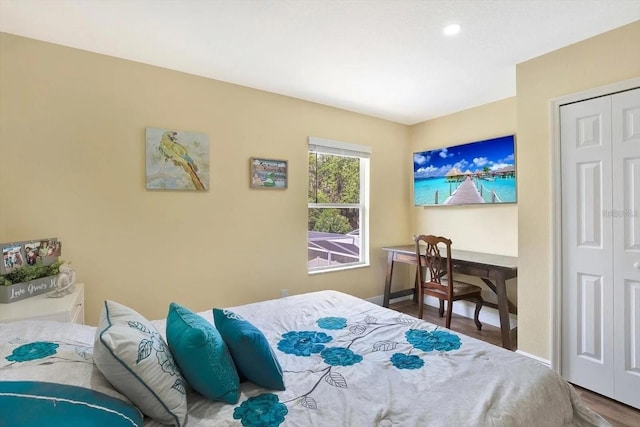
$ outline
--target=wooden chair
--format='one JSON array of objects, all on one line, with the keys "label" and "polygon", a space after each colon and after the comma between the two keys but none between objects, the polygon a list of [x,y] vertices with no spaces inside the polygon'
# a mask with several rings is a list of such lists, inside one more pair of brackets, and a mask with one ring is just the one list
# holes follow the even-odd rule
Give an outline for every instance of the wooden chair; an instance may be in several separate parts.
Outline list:
[{"label": "wooden chair", "polygon": [[453,301],[464,299],[476,301],[474,320],[478,330],[483,327],[478,318],[483,302],[481,295],[481,288],[472,284],[458,281],[453,279],[453,268],[451,258],[451,240],[441,236],[425,235],[420,235],[415,237],[416,257],[421,261],[417,267],[418,307],[418,316],[421,320],[423,316],[424,295],[434,296],[440,300],[439,315],[443,318],[444,310],[444,302],[447,301],[447,308],[446,327],[450,329]]}]

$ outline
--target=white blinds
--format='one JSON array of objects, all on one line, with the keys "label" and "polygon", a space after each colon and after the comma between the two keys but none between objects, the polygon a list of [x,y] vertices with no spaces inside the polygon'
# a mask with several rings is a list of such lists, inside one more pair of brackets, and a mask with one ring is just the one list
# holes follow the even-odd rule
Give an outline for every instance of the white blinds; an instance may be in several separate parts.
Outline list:
[{"label": "white blinds", "polygon": [[326,139],[314,137],[308,137],[309,151],[312,152],[316,152],[320,153],[363,158],[369,158],[372,151],[370,146],[348,143],[340,141]]}]

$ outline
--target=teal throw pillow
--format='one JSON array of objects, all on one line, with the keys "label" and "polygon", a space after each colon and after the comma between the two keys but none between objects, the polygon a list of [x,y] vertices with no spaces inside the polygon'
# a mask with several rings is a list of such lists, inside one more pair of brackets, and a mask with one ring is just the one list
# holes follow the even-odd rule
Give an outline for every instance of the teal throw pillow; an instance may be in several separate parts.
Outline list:
[{"label": "teal throw pillow", "polygon": [[232,358],[227,347],[220,334],[212,324],[199,315],[176,303],[171,303],[167,317],[166,334],[169,348],[182,373],[192,388],[208,399],[234,404],[239,401],[239,378]]},{"label": "teal throw pillow", "polygon": [[28,427],[53,426],[77,426],[84,425],[118,427],[143,427],[143,414],[135,407],[127,402],[87,388],[54,383],[33,381],[0,381],[0,425]]},{"label": "teal throw pillow", "polygon": [[256,327],[240,316],[230,310],[213,309],[214,323],[228,346],[239,373],[258,386],[273,390],[285,390],[282,369],[272,349],[263,333]]}]

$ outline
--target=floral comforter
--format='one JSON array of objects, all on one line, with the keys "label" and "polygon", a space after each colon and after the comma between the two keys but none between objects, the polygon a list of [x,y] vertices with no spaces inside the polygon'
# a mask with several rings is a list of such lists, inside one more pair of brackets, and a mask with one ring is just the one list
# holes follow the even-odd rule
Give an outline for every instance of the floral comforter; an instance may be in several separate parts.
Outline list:
[{"label": "floral comforter", "polygon": [[[273,392],[244,382],[240,399],[237,405],[213,403],[196,395],[189,395],[189,416],[187,426],[366,426],[537,426],[608,425],[603,419],[586,408],[570,385],[550,369],[533,360],[506,350],[339,292],[323,291],[229,308],[262,330],[272,346],[283,368],[286,391]],[[159,331],[165,331],[164,321],[154,322]],[[212,322],[211,312],[200,313]]]},{"label": "floral comforter", "polygon": [[[286,390],[277,392],[264,389],[247,382],[243,384],[239,402],[234,405],[209,401],[195,393],[189,394],[187,427],[224,426],[486,426],[581,426],[608,425],[603,419],[586,408],[570,385],[551,370],[535,361],[503,349],[339,292],[323,291],[229,308],[262,330],[273,348],[283,369]],[[0,380],[35,380],[57,382],[89,388],[126,400],[102,376],[92,362],[94,327],[53,322],[17,322],[0,325]],[[153,321],[159,331],[165,331],[165,320]],[[199,313],[212,323],[212,311]],[[145,419],[145,426],[160,426],[150,419]]]}]

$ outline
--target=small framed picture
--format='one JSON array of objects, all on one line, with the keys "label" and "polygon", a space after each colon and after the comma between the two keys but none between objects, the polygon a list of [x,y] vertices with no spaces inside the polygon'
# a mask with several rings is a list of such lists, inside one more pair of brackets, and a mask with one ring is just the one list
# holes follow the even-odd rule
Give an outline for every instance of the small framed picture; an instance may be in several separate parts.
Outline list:
[{"label": "small framed picture", "polygon": [[24,244],[24,246],[26,257],[26,261],[28,265],[35,265],[39,257],[41,257],[40,252],[41,241],[32,241]]},{"label": "small framed picture", "polygon": [[0,266],[0,274],[8,274],[25,266],[23,247],[20,243],[8,243],[6,244],[2,244],[2,263]]},{"label": "small framed picture", "polygon": [[252,157],[250,160],[250,187],[257,189],[286,189],[288,186],[288,163],[284,160],[278,160],[258,158]]}]

